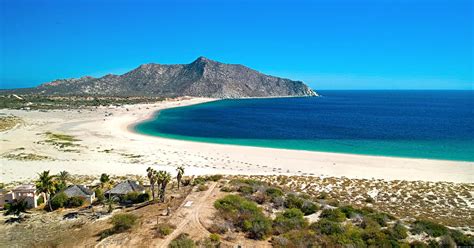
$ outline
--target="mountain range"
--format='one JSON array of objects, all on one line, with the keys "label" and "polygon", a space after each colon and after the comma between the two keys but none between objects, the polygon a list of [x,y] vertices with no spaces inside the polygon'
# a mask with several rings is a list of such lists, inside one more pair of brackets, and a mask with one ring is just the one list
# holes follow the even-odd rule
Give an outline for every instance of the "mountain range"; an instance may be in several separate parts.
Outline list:
[{"label": "mountain range", "polygon": [[171,65],[150,63],[141,65],[137,68],[121,75],[110,74],[97,78],[87,76],[79,78],[54,80],[34,88],[20,89],[18,93],[27,93],[64,96],[73,95],[124,96],[161,96],[165,97],[186,96],[224,98],[267,97],[292,96],[317,96],[317,93],[302,82],[266,75],[242,65],[221,63],[204,57],[200,57],[189,64],[175,64]]}]

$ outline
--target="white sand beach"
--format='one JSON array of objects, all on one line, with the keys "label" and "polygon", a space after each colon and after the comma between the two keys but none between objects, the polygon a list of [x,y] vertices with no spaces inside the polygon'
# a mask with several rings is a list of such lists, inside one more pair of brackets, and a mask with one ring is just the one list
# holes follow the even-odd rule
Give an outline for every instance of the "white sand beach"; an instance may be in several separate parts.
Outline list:
[{"label": "white sand beach", "polygon": [[[193,98],[189,99],[172,100],[150,104],[143,104],[115,107],[105,107],[76,110],[52,110],[47,112],[18,110],[0,110],[1,115],[14,115],[23,119],[24,123],[10,130],[0,133],[0,182],[5,183],[34,179],[39,171],[49,170],[53,173],[65,170],[72,174],[87,175],[98,175],[105,173],[116,175],[134,174],[145,175],[147,166],[172,171],[179,165],[186,165],[186,175],[216,174],[275,175],[279,174],[290,175],[332,176],[339,177],[393,180],[466,182],[470,183],[474,182],[474,162],[468,162],[384,157],[265,148],[203,143],[168,139],[143,135],[132,132],[127,127],[139,121],[150,117],[155,111],[166,108],[201,103],[214,100],[205,98]],[[47,142],[46,132],[72,135],[81,140],[73,143],[80,145],[71,151],[60,149]],[[8,155],[21,153],[48,156],[48,160],[23,160],[13,159]]]}]

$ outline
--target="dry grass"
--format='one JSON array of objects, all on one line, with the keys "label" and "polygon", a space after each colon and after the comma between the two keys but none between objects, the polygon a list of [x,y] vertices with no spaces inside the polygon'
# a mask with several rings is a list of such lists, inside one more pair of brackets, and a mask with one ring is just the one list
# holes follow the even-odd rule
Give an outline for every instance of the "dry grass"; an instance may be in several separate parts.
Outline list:
[{"label": "dry grass", "polygon": [[22,119],[18,117],[14,116],[0,116],[0,132],[6,131],[11,129],[18,125],[19,124],[23,123]]},{"label": "dry grass", "polygon": [[334,204],[349,204],[362,207],[367,206],[389,213],[401,219],[428,219],[452,227],[468,227],[474,229],[474,184],[464,183],[405,181],[392,181],[357,179],[339,178],[331,177],[327,178],[294,176],[242,176],[263,181],[273,185],[277,185],[287,190],[306,193],[318,200],[322,194],[327,196],[324,201]]}]

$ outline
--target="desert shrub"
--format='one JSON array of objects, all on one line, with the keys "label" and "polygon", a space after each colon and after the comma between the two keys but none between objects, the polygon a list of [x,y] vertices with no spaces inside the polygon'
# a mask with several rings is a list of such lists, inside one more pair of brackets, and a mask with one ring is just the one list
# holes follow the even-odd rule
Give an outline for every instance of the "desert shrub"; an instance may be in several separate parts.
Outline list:
[{"label": "desert shrub", "polygon": [[51,206],[53,210],[60,208],[66,207],[65,206],[68,200],[68,198],[66,194],[62,192],[63,193],[59,193],[52,198],[51,201]]},{"label": "desert shrub", "polygon": [[321,192],[318,196],[317,198],[320,199],[328,199],[329,195],[327,192]]},{"label": "desert shrub", "polygon": [[41,195],[40,195],[37,200],[37,206],[39,206],[44,203],[44,197]]},{"label": "desert shrub", "polygon": [[210,181],[214,181],[214,182],[218,181],[224,177],[221,175],[211,175],[206,178]]},{"label": "desert shrub", "polygon": [[318,206],[309,200],[306,199],[298,196],[294,194],[288,194],[285,200],[284,206],[287,208],[297,208],[301,210],[305,215],[308,215],[314,213],[318,210]]},{"label": "desert shrub", "polygon": [[259,191],[257,192],[252,196],[251,197],[250,199],[254,201],[259,204],[263,204],[263,203],[267,202],[268,198],[268,196],[266,194]]},{"label": "desert shrub", "polygon": [[311,229],[317,233],[323,234],[326,235],[341,234],[345,231],[344,230],[340,223],[335,222],[327,219],[321,219],[317,222],[315,222],[310,225],[310,229]]},{"label": "desert shrub", "polygon": [[450,236],[446,235],[445,235],[441,237],[440,242],[440,244],[439,242],[441,248],[449,248],[456,247],[456,243],[455,242]]},{"label": "desert shrub", "polygon": [[372,225],[368,226],[363,230],[362,235],[363,240],[365,240],[366,244],[370,246],[389,247],[391,247],[391,243],[387,236],[384,232],[381,231],[380,227],[377,223],[376,225]]},{"label": "desert shrub", "polygon": [[193,240],[189,238],[189,234],[185,233],[181,233],[174,239],[170,242],[169,247],[172,248],[192,248],[196,247],[196,246]]},{"label": "desert shrub", "polygon": [[197,191],[204,191],[208,190],[208,186],[204,184],[200,184],[197,188]]},{"label": "desert shrub", "polygon": [[470,236],[464,234],[459,231],[455,230],[450,230],[450,235],[458,246],[474,246],[474,237]]},{"label": "desert shrub", "polygon": [[65,204],[65,207],[71,208],[78,207],[82,206],[84,204],[85,200],[83,197],[75,196],[68,198]]},{"label": "desert shrub", "polygon": [[111,223],[113,224],[113,228],[112,229],[115,233],[122,232],[126,231],[132,228],[137,222],[137,216],[136,216],[132,214],[123,213],[121,214],[117,214],[111,217]]},{"label": "desert shrub", "polygon": [[300,209],[305,215],[309,215],[314,213],[319,210],[319,208],[316,204],[309,200],[305,200],[302,205]]},{"label": "desert shrub", "polygon": [[7,203],[4,205],[4,209],[6,210],[4,213],[4,215],[15,215],[20,216],[21,213],[26,211],[28,204],[24,199],[14,199],[11,203]]},{"label": "desert shrub", "polygon": [[213,242],[216,243],[220,243],[220,239],[221,239],[219,235],[217,234],[212,233],[209,235],[209,239]]},{"label": "desert shrub", "polygon": [[308,226],[308,222],[304,217],[304,215],[302,211],[296,208],[290,208],[292,209],[288,209],[283,212],[278,214],[273,222],[273,228],[275,233],[278,234],[282,234],[287,232],[291,230],[300,229],[306,228]]},{"label": "desert shrub", "polygon": [[211,233],[224,234],[229,230],[231,225],[229,223],[225,222],[214,222],[209,228],[209,230]]},{"label": "desert shrub", "polygon": [[98,202],[102,203],[103,201],[104,203],[105,197],[103,190],[101,188],[97,188],[96,190],[95,188],[95,196]]},{"label": "desert shrub", "polygon": [[359,209],[357,209],[350,205],[344,205],[346,206],[342,206],[338,208],[345,214],[347,218],[352,218],[358,215],[361,215],[362,213],[363,212]]},{"label": "desert shrub", "polygon": [[285,204],[284,204],[286,208],[296,208],[300,209],[303,204],[304,200],[296,195],[296,194],[291,193],[287,195],[285,199]]},{"label": "desert shrub", "polygon": [[345,220],[346,219],[346,215],[338,208],[334,209],[324,209],[321,213],[320,218],[323,218],[332,221],[337,222],[341,222]]},{"label": "desert shrub", "polygon": [[428,246],[427,244],[421,241],[415,240],[416,241],[412,241],[410,244],[410,248],[427,248]]},{"label": "desert shrub", "polygon": [[381,227],[379,223],[373,219],[369,217],[365,216],[364,216],[362,221],[360,225],[361,228],[368,229],[372,228],[373,229],[380,229]]},{"label": "desert shrub", "polygon": [[229,220],[237,227],[241,228],[245,232],[247,233],[250,238],[261,239],[271,233],[271,220],[264,216],[262,210],[258,207],[256,203],[248,200],[240,196],[236,195],[228,195],[218,200],[214,203],[214,207],[218,210],[220,214],[224,219]]},{"label": "desert shrub", "polygon": [[242,185],[238,188],[238,192],[239,192],[245,195],[249,195],[254,193],[255,191],[253,187],[248,185]]},{"label": "desert shrub", "polygon": [[162,238],[167,236],[167,235],[171,234],[176,227],[170,224],[166,223],[160,223],[162,224],[158,224],[156,228],[157,234],[158,236]]},{"label": "desert shrub", "polygon": [[220,191],[225,192],[233,192],[234,190],[232,187],[224,186],[220,189]]},{"label": "desert shrub", "polygon": [[430,236],[435,237],[443,236],[448,234],[448,228],[442,225],[426,220],[418,220],[413,223],[411,230],[412,233],[417,234],[424,232]]},{"label": "desert shrub", "polygon": [[265,190],[265,194],[269,196],[272,200],[277,197],[280,197],[284,195],[283,191],[281,189],[274,187],[270,187]]},{"label": "desert shrub", "polygon": [[181,181],[181,185],[183,186],[187,186],[191,185],[191,179],[189,178],[183,178]]},{"label": "desert shrub", "polygon": [[234,179],[230,181],[230,183],[235,185],[242,184],[246,184],[252,186],[260,186],[265,185],[265,183],[261,181],[253,179],[244,179],[240,178],[242,179]]},{"label": "desert shrub", "polygon": [[200,176],[196,177],[192,182],[193,187],[194,186],[196,185],[203,184],[208,181],[207,178]]},{"label": "desert shrub", "polygon": [[273,202],[273,207],[275,208],[279,208],[284,206],[285,204],[285,198],[281,196],[277,197],[276,197],[271,200],[272,204]]},{"label": "desert shrub", "polygon": [[[347,224],[344,228],[344,232],[339,234],[340,233],[336,233],[329,236],[333,243],[336,244],[345,246],[350,247],[366,247],[366,245],[363,239],[362,238],[362,234],[363,230],[354,226]],[[330,245],[333,246],[337,246],[335,245]]]},{"label": "desert shrub", "polygon": [[143,193],[139,194],[137,198],[137,202],[134,203],[140,203],[149,201],[151,197],[150,194],[152,193],[148,192]]},{"label": "desert shrub", "polygon": [[406,227],[400,222],[399,221],[395,223],[393,227],[388,229],[387,231],[390,237],[393,239],[397,240],[404,239],[408,236],[407,231],[408,231]]},{"label": "desert shrub", "polygon": [[121,202],[132,202],[132,203],[137,201],[139,193],[134,191],[130,191],[132,192],[128,192],[125,196],[123,196],[121,200],[123,201]]},{"label": "desert shrub", "polygon": [[377,213],[368,214],[369,217],[374,220],[381,226],[385,227],[386,226],[388,221],[396,219],[394,217],[388,214],[379,212]]},{"label": "desert shrub", "polygon": [[[324,244],[321,241],[318,236],[314,235],[316,234],[310,230],[294,230],[278,236],[274,236],[271,241],[273,247],[280,248],[284,248],[291,247],[289,248],[306,247],[310,248],[315,247],[319,247]],[[329,247],[324,245],[323,247]]]}]

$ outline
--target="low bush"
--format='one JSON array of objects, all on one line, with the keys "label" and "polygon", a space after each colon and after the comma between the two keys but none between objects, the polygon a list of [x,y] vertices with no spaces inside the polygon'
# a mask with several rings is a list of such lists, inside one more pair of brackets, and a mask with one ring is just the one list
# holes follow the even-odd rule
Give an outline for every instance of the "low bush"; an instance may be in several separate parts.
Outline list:
[{"label": "low bush", "polygon": [[285,200],[284,206],[287,208],[297,208],[301,210],[305,215],[313,214],[314,213],[318,210],[318,206],[309,200],[298,196],[294,194],[288,194]]},{"label": "low bush", "polygon": [[208,186],[204,184],[200,184],[197,188],[197,191],[204,191],[208,190]]},{"label": "low bush", "polygon": [[450,230],[450,235],[458,246],[474,246],[474,238],[473,236],[469,236],[464,234],[459,231],[455,230]]},{"label": "low bush", "polygon": [[280,197],[284,195],[283,191],[281,189],[274,187],[270,187],[265,190],[265,194],[269,196],[272,200],[277,197]]},{"label": "low bush", "polygon": [[37,200],[37,206],[39,206],[43,204],[44,202],[44,197],[41,195],[40,195]]},{"label": "low bush", "polygon": [[156,228],[157,232],[157,236],[161,238],[165,237],[173,232],[173,231],[176,227],[170,224],[166,223],[161,223],[163,224],[158,224]]},{"label": "low bush", "polygon": [[340,223],[335,222],[327,219],[321,219],[317,222],[315,222],[310,225],[310,229],[311,229],[317,233],[326,235],[341,234],[345,231],[344,230]]},{"label": "low bush", "polygon": [[111,217],[111,223],[113,224],[113,228],[112,229],[115,233],[119,232],[123,232],[128,230],[132,228],[137,222],[137,216],[136,216],[132,214],[123,213],[121,214],[117,214]]},{"label": "low bush", "polygon": [[387,229],[387,232],[391,239],[399,240],[400,239],[404,239],[409,235],[407,234],[408,230],[407,229],[401,222],[397,221],[392,228]]},{"label": "low bush", "polygon": [[278,236],[274,236],[271,241],[272,246],[277,248],[298,247],[330,247],[321,240],[313,231],[309,230],[294,230]]},{"label": "low bush", "polygon": [[85,200],[83,197],[75,196],[68,198],[65,204],[65,207],[71,208],[78,207],[82,206],[84,204]]},{"label": "low bush", "polygon": [[220,243],[220,239],[221,239],[219,235],[217,234],[211,233],[209,236],[209,240],[210,238],[211,242],[217,243]]},{"label": "low bush", "polygon": [[431,221],[425,220],[418,220],[414,222],[412,226],[411,231],[413,234],[419,234],[424,232],[430,236],[435,237],[439,237],[445,235],[447,235],[449,230],[444,226],[440,224],[435,223]]},{"label": "low bush", "polygon": [[96,190],[95,188],[95,196],[98,202],[101,203],[105,201],[105,196],[103,190],[101,188],[97,188]]},{"label": "low bush", "polygon": [[302,211],[296,208],[290,208],[292,209],[288,209],[283,212],[278,214],[273,222],[273,228],[275,233],[278,234],[282,234],[292,230],[302,229],[307,227],[308,226],[308,222],[304,217],[304,215]]},{"label": "low bush", "polygon": [[196,247],[196,246],[193,240],[189,238],[189,234],[183,233],[181,233],[174,239],[170,242],[169,247],[170,248],[192,248]]},{"label": "low bush", "polygon": [[[367,246],[362,238],[362,236],[363,230],[350,224],[348,224],[344,226],[344,232],[339,234],[340,233],[333,234],[329,236],[331,240],[334,244],[330,246],[332,247],[334,246],[338,246],[342,245],[348,247],[365,247]],[[339,245],[334,245],[337,244]]]},{"label": "low bush", "polygon": [[212,181],[216,182],[223,178],[223,176],[221,175],[211,175],[206,178],[210,181]]},{"label": "low bush", "polygon": [[139,194],[138,199],[137,197],[137,202],[134,203],[140,203],[149,201],[151,198],[151,194],[150,192],[147,192]]},{"label": "low bush", "polygon": [[346,215],[338,208],[334,209],[325,209],[321,212],[320,217],[331,221],[337,222],[341,222],[345,220],[346,219]]},{"label": "low bush", "polygon": [[255,239],[261,239],[265,237],[271,233],[271,220],[266,217],[256,203],[248,200],[238,195],[228,195],[218,200],[214,203],[214,207],[219,211],[219,213],[223,218],[232,222],[234,226],[235,226],[246,232],[249,237]]},{"label": "low bush", "polygon": [[239,192],[245,195],[249,195],[254,193],[255,191],[253,187],[248,185],[243,185],[238,188],[238,192]]},{"label": "low bush", "polygon": [[68,200],[68,198],[66,194],[62,192],[55,195],[51,200],[51,206],[53,210],[54,210],[65,207],[66,204]]}]

